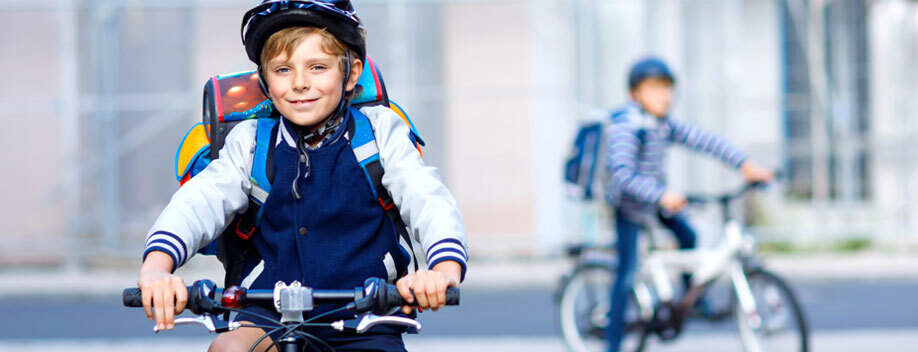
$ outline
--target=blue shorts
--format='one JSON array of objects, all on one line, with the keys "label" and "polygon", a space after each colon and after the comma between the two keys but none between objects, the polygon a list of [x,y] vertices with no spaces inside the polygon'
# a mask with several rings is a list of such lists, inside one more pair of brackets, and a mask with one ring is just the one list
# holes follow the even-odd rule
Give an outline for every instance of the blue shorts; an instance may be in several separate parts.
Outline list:
[{"label": "blue shorts", "polygon": [[[339,352],[350,351],[407,352],[401,335],[407,330],[402,327],[381,325],[372,328],[368,331],[361,334],[354,332],[338,331],[328,327],[305,327],[300,330],[317,337],[327,343]],[[233,320],[238,321],[248,321],[257,325],[270,326],[275,326],[276,324],[260,317],[243,313],[239,313]],[[257,306],[250,306],[243,309],[245,311],[267,316],[279,320],[280,314],[272,310]],[[271,338],[276,341],[282,335],[283,331],[278,331],[271,334]],[[317,343],[309,341],[310,346]]]}]

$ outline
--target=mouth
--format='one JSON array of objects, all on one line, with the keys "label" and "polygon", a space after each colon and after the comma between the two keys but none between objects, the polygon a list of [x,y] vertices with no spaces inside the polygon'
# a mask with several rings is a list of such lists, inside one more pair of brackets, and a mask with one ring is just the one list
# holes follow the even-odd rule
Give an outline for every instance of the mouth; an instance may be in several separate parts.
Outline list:
[{"label": "mouth", "polygon": [[320,99],[317,98],[315,99],[291,100],[286,100],[295,108],[307,108],[311,106]]}]

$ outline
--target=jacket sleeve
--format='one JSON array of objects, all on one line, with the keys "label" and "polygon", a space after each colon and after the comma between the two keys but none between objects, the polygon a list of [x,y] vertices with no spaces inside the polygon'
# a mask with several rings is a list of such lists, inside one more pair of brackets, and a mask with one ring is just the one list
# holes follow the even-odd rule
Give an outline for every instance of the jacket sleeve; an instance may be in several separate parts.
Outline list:
[{"label": "jacket sleeve", "polygon": [[654,204],[658,202],[665,190],[665,186],[655,178],[639,173],[636,161],[641,142],[637,135],[637,129],[627,123],[614,123],[605,128],[608,142],[608,149],[606,154],[610,177],[610,187],[616,188],[623,194],[628,194],[644,202]]},{"label": "jacket sleeve", "polygon": [[747,155],[737,147],[725,139],[701,128],[686,122],[670,120],[669,122],[671,130],[670,139],[674,142],[681,144],[696,151],[702,152],[721,159],[724,162],[734,167],[738,168],[747,157]]},{"label": "jacket sleeve", "polygon": [[434,167],[425,165],[419,153],[409,138],[410,129],[395,112],[385,107],[369,107],[360,109],[369,119],[373,127],[384,172],[382,183],[389,192],[400,211],[401,217],[409,227],[415,239],[422,244],[429,268],[443,261],[450,260],[458,262],[462,267],[462,279],[464,280],[468,260],[466,239],[463,219],[455,199],[443,183]]},{"label": "jacket sleeve", "polygon": [[170,255],[174,262],[173,271],[185,263],[201,248],[209,243],[221,233],[235,214],[245,211],[248,205],[248,195],[251,189],[251,183],[248,176],[251,165],[256,123],[247,121],[239,124],[232,129],[226,139],[225,145],[219,152],[219,158],[213,161],[200,173],[184,184],[173,196],[147,234],[143,259],[152,251],[161,251]]}]

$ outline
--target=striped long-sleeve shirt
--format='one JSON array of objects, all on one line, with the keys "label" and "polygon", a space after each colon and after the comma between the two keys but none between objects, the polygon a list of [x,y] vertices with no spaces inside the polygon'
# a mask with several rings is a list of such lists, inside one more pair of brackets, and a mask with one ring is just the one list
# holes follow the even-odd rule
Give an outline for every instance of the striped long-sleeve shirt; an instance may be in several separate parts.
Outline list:
[{"label": "striped long-sleeve shirt", "polygon": [[677,143],[694,150],[706,153],[719,158],[726,163],[738,168],[746,158],[746,154],[725,139],[688,123],[667,118],[661,119],[645,113],[633,102],[612,113],[613,122],[604,131],[607,143],[606,166],[609,174],[608,183],[605,188],[607,201],[615,207],[618,213],[637,221],[655,210],[658,202],[666,188],[664,169],[665,149],[672,144]]}]

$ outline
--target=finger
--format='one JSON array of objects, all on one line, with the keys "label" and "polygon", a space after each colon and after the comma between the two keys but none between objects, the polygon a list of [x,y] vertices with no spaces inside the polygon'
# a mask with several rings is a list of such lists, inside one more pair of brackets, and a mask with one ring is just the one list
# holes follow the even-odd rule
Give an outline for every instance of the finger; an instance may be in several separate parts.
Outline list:
[{"label": "finger", "polygon": [[153,296],[151,287],[147,285],[147,286],[141,288],[141,292],[144,311],[149,320],[153,320],[154,318],[152,307],[153,306],[152,301]]},{"label": "finger", "polygon": [[422,309],[425,309],[429,307],[429,303],[427,297],[425,293],[426,287],[426,275],[421,274],[416,277],[414,284],[414,292],[418,307]]},{"label": "finger", "polygon": [[412,276],[408,276],[404,278],[397,281],[396,286],[401,297],[409,304],[414,302],[414,299],[411,290],[413,286],[413,281],[414,281]]},{"label": "finger", "polygon": [[154,315],[158,328],[161,330],[165,328],[163,318],[164,320],[163,303],[163,294],[164,294],[163,290],[156,288],[153,293],[153,305]]},{"label": "finger", "polygon": [[437,290],[436,288],[438,307],[445,307],[446,303],[446,296],[447,282],[445,277],[441,277],[437,282]]},{"label": "finger", "polygon": [[433,274],[431,275],[427,275],[426,280],[425,286],[425,290],[424,294],[426,295],[429,307],[434,310],[437,310],[439,307],[437,287],[438,287],[437,283],[436,283],[438,275]]},{"label": "finger", "polygon": [[413,307],[406,305],[404,306],[402,306],[401,310],[404,314],[409,315],[411,314],[414,309]]},{"label": "finger", "polygon": [[172,325],[174,320],[175,307],[175,293],[171,285],[165,285],[163,292],[163,309],[164,317],[163,322],[165,325],[166,329],[172,329]]},{"label": "finger", "polygon": [[184,284],[183,280],[177,278],[173,283],[173,288],[175,291],[176,303],[174,312],[177,314],[181,314],[186,307],[188,298],[188,294],[187,289]]}]

